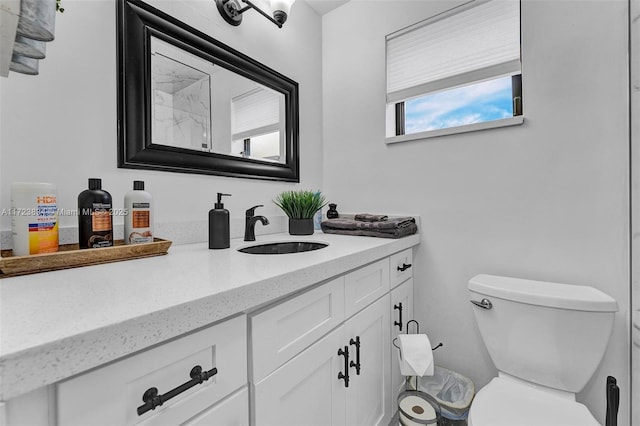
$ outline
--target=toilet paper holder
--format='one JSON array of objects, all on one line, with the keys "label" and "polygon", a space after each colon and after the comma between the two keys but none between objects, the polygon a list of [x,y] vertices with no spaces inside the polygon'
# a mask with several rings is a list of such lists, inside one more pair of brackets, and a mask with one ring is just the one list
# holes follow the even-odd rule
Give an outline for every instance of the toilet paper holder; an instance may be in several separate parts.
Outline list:
[{"label": "toilet paper holder", "polygon": [[[409,334],[409,326],[411,323],[415,323],[416,333],[414,334],[420,334],[419,331],[419,323],[415,320],[411,320],[406,323],[406,334]],[[398,349],[400,358],[402,361],[402,353],[401,349],[396,343],[396,342],[398,338],[397,337],[393,339],[392,344]],[[443,347],[443,343],[441,342],[434,347],[430,349],[433,351],[441,347]]]}]

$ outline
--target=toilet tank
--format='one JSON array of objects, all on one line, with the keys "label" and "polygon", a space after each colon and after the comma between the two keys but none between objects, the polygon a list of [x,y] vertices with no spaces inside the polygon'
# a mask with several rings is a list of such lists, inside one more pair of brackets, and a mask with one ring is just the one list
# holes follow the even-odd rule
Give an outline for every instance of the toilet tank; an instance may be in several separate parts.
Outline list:
[{"label": "toilet tank", "polygon": [[472,306],[479,330],[490,355],[497,369],[530,382],[573,393],[581,391],[596,370],[604,354],[611,334],[615,313],[618,309],[616,301],[606,294],[592,287],[536,281],[489,275],[477,275],[470,280],[468,285],[471,301],[479,302],[486,298],[492,307]]}]

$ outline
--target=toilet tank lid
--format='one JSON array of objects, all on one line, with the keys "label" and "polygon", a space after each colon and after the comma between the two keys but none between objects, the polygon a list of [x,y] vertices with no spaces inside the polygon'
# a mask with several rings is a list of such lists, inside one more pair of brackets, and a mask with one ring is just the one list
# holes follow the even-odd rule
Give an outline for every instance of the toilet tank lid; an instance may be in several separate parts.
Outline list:
[{"label": "toilet tank lid", "polygon": [[612,297],[593,287],[530,280],[492,275],[480,274],[472,278],[469,282],[468,289],[481,294],[518,302],[541,306],[583,311],[604,312],[618,312],[617,302]]}]

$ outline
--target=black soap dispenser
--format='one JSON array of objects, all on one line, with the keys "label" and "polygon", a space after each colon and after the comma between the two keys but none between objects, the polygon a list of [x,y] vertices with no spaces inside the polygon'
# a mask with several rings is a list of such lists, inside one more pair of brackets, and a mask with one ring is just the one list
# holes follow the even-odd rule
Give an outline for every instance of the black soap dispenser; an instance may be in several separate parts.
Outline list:
[{"label": "black soap dispenser", "polygon": [[217,193],[217,202],[212,210],[209,211],[209,249],[222,249],[230,247],[230,236],[229,211],[225,209],[222,200],[222,196],[232,196],[229,194]]}]

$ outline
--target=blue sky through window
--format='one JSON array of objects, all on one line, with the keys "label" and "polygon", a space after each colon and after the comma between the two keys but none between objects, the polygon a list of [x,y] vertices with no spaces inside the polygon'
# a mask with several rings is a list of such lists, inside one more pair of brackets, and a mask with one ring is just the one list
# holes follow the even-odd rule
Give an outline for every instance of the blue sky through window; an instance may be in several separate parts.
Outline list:
[{"label": "blue sky through window", "polygon": [[511,76],[497,79],[457,88],[405,101],[405,134],[415,133],[507,118],[513,116],[512,89]]}]

